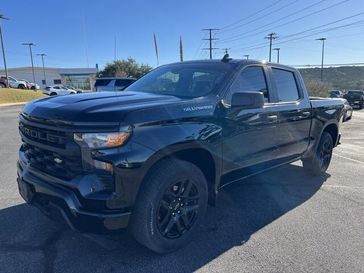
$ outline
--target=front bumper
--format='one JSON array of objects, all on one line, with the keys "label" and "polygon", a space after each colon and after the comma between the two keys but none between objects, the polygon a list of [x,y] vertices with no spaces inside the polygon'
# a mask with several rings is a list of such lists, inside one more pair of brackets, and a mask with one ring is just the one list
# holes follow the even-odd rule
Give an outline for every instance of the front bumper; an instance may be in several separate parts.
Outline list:
[{"label": "front bumper", "polygon": [[20,194],[26,202],[39,208],[46,215],[55,220],[63,222],[73,229],[83,232],[96,233],[111,233],[127,227],[131,213],[129,211],[113,209],[107,210],[90,210],[84,208],[82,200],[74,190],[51,181],[45,177],[36,174],[38,172],[21,160],[18,160],[17,169],[18,176],[17,181]]}]

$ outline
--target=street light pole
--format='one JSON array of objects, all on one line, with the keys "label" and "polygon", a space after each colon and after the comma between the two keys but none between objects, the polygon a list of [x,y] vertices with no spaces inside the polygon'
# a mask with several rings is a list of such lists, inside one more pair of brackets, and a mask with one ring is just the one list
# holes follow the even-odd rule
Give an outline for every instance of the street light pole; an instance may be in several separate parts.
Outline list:
[{"label": "street light pole", "polygon": [[277,52],[277,62],[279,65],[280,61],[280,48],[275,48],[272,50],[276,50]]},{"label": "street light pole", "polygon": [[31,61],[32,68],[33,80],[34,84],[36,84],[35,77],[34,66],[33,59],[32,46],[36,46],[35,45],[34,43],[22,43],[22,45],[24,45],[29,46]]},{"label": "street light pole", "polygon": [[320,78],[321,76],[321,83],[323,80],[323,72],[324,58],[325,46],[325,42],[326,38],[322,37],[324,38],[319,38],[315,40],[322,41],[322,49],[321,64],[321,73]]},{"label": "street light pole", "polygon": [[37,56],[41,56],[42,60],[42,64],[44,79],[44,85],[46,85],[46,78],[45,69],[44,60],[44,56],[46,56],[46,54],[44,53],[40,53],[42,54],[37,54]]},{"label": "street light pole", "polygon": [[[6,87],[9,87],[8,74],[6,62],[6,59],[4,45],[2,32],[1,23],[0,24],[0,36],[2,51],[4,66],[5,73],[6,79]],[[9,20],[9,19],[0,14],[0,21],[1,19],[4,20]]]}]

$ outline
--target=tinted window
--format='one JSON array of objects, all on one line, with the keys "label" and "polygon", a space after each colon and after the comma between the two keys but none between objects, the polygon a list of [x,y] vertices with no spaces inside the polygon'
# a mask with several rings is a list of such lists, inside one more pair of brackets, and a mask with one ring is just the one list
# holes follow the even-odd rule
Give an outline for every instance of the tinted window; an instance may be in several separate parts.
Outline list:
[{"label": "tinted window", "polygon": [[95,86],[95,87],[100,86],[107,86],[110,82],[112,79],[96,79]]},{"label": "tinted window", "polygon": [[61,80],[59,79],[54,79],[54,84],[61,84]]},{"label": "tinted window", "polygon": [[130,79],[118,79],[117,81],[116,79],[115,86],[120,87],[125,87],[129,85],[134,81]]},{"label": "tinted window", "polygon": [[220,63],[219,64],[211,63],[187,64],[180,64],[168,65],[157,68],[140,79],[127,88],[126,90],[138,91],[152,93],[171,95],[182,97],[190,97],[190,98],[203,96],[212,92],[220,86],[232,67],[230,64]]},{"label": "tinted window", "polygon": [[268,91],[265,76],[264,71],[262,67],[248,67],[243,69],[233,83],[230,88],[228,100],[230,101],[233,93],[238,92],[250,91],[263,92],[266,103],[269,101]]},{"label": "tinted window", "polygon": [[272,68],[272,71],[278,94],[278,97],[279,101],[285,102],[290,101],[295,101],[299,99],[299,93],[296,82],[295,77],[293,72],[285,70]]},{"label": "tinted window", "polygon": [[363,91],[349,91],[348,94],[351,95],[357,95],[355,96],[363,95]]}]

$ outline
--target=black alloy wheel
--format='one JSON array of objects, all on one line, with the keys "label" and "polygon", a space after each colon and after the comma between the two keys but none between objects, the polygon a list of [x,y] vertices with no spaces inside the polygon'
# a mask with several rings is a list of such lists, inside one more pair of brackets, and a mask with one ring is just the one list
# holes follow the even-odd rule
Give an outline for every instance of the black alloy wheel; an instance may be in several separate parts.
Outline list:
[{"label": "black alloy wheel", "polygon": [[174,158],[168,158],[156,163],[143,182],[132,212],[129,228],[137,241],[157,253],[166,253],[174,251],[190,243],[204,219],[208,201],[208,185],[205,177],[201,170],[193,163]]},{"label": "black alloy wheel", "polygon": [[196,219],[199,206],[199,193],[195,184],[191,180],[187,179],[185,180],[179,181],[167,189],[167,190],[163,195],[159,204],[157,225],[159,231],[165,238],[172,239],[179,238],[192,227]]},{"label": "black alloy wheel", "polygon": [[333,147],[332,139],[327,137],[323,139],[323,141],[320,146],[318,152],[319,162],[320,166],[319,166],[322,171],[326,171],[329,166],[331,160]]}]

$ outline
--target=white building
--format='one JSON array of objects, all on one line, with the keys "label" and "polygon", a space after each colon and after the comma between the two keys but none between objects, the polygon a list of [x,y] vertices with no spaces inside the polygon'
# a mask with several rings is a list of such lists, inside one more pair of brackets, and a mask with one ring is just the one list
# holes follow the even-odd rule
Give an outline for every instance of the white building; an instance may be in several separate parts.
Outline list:
[{"label": "white building", "polygon": [[[47,85],[63,84],[69,86],[79,89],[86,90],[92,90],[95,81],[97,70],[96,68],[51,68],[47,67],[44,69],[45,75],[44,79],[43,67],[34,67],[35,81],[39,86],[44,87]],[[20,80],[23,79],[33,82],[33,76],[31,67],[20,67],[18,68],[12,68],[8,69],[8,75]],[[5,75],[5,70],[0,70],[0,75]]]}]

